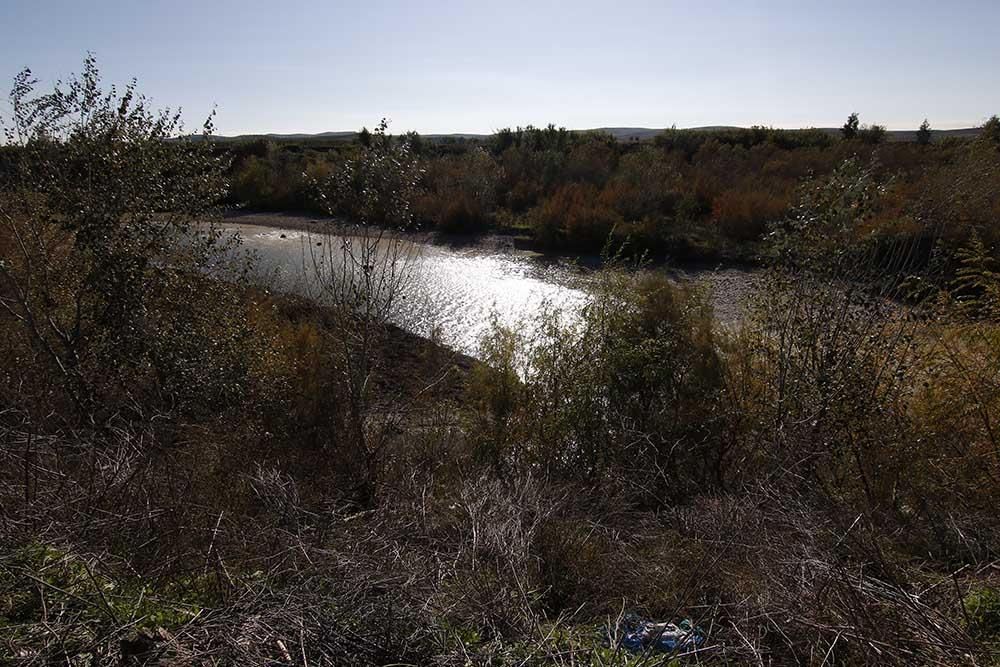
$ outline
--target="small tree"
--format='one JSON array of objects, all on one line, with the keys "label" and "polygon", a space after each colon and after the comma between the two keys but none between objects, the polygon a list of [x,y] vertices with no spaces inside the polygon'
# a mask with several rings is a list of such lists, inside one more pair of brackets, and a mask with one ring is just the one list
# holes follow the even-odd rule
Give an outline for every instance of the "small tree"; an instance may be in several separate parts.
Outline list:
[{"label": "small tree", "polygon": [[1000,271],[997,266],[997,261],[983,241],[977,230],[974,229],[968,241],[956,251],[955,258],[958,262],[958,267],[955,272],[955,278],[951,281],[950,292],[957,306],[957,311],[973,317],[995,317],[1000,311]]},{"label": "small tree", "polygon": [[1000,117],[994,115],[985,122],[981,129],[981,133],[980,137],[985,141],[995,144],[1000,145]]},{"label": "small tree", "polygon": [[509,127],[498,130],[491,138],[491,146],[492,152],[496,155],[500,155],[509,148],[514,146],[517,138],[513,131]]},{"label": "small tree", "polygon": [[857,137],[859,129],[859,114],[856,112],[850,114],[846,123],[842,126],[841,131],[844,140],[852,140]]},{"label": "small tree", "polygon": [[797,199],[788,218],[773,225],[772,233],[768,235],[772,257],[777,264],[825,275],[843,275],[849,267],[858,265],[860,257],[864,255],[859,230],[864,230],[865,220],[875,212],[886,185],[876,178],[877,162],[864,163],[855,156],[840,163],[829,176],[806,180],[800,187]]},{"label": "small tree", "polygon": [[926,145],[930,143],[932,133],[930,125],[926,117],[917,131],[916,136],[917,143],[921,145]]},{"label": "small tree", "polygon": [[[212,228],[196,224],[211,218],[224,191],[223,162],[207,139],[213,130],[209,119],[200,138],[186,137],[177,113],[153,110],[132,84],[122,91],[103,89],[95,58],[88,56],[82,73],[58,84],[48,94],[37,93],[37,82],[27,68],[17,76],[10,97],[11,117],[2,120],[10,162],[0,180],[0,310],[21,324],[31,346],[61,380],[61,387],[85,418],[100,421],[96,415],[115,411],[113,397],[137,392],[140,376],[153,378],[161,393],[188,392],[192,385],[205,379],[194,372],[195,359],[180,352],[208,348],[192,342],[198,326],[192,293],[203,294],[191,286],[215,266],[220,253],[220,237]],[[167,312],[166,303],[182,304],[178,312]]]},{"label": "small tree", "polygon": [[887,133],[885,126],[876,124],[872,124],[871,126],[865,126],[858,134],[859,138],[865,143],[871,145],[878,145],[884,141]]},{"label": "small tree", "polygon": [[315,244],[310,243],[305,259],[307,273],[312,275],[317,299],[332,306],[337,322],[340,364],[344,390],[348,400],[347,416],[353,448],[350,454],[358,477],[357,496],[361,505],[370,507],[375,505],[383,437],[371,429],[373,381],[388,325],[397,314],[411,284],[417,246],[399,234],[413,227],[411,207],[421,172],[406,135],[395,141],[387,132],[388,122],[383,119],[357,157],[347,161],[333,178],[317,186],[329,211],[346,213],[356,225],[348,233],[329,227]]}]

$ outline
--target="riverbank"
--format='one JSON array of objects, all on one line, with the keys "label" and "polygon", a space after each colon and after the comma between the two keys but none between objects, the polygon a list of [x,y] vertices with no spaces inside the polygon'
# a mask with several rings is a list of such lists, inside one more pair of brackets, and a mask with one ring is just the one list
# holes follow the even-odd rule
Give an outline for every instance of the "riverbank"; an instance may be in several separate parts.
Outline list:
[{"label": "riverbank", "polygon": [[[393,324],[387,324],[378,329],[373,357],[375,361],[373,374],[374,394],[384,399],[411,401],[424,395],[436,401],[457,403],[463,401],[468,374],[480,363],[472,357],[447,347],[432,339],[415,334]],[[280,320],[294,327],[313,325],[324,335],[340,336],[336,309],[293,294],[266,295],[255,291],[256,298],[263,300],[264,307],[272,308]]]},{"label": "riverbank", "polygon": [[[555,261],[570,262],[589,269],[600,269],[604,261],[599,253],[544,248],[528,235],[502,232],[460,234],[416,228],[396,233],[413,242],[430,244],[454,249],[480,251],[489,253],[504,252],[524,257]],[[238,224],[314,233],[332,233],[349,236],[358,226],[347,221],[330,216],[312,215],[295,212],[275,212],[228,210],[223,213],[222,220],[223,224]],[[646,257],[644,263],[653,267],[669,267],[689,272],[702,272],[716,270],[754,271],[761,268],[761,263],[745,258],[723,258],[716,261],[701,259],[687,259],[671,260]]]},{"label": "riverbank", "polygon": [[[339,235],[350,235],[357,230],[357,225],[338,218],[297,213],[238,211],[225,211],[222,217],[223,224],[237,224],[313,233],[333,233]],[[411,229],[396,233],[413,242],[437,245],[454,248],[478,250],[486,252],[507,252],[520,254],[527,257],[543,256],[547,254],[535,249],[519,246],[511,236],[496,234],[479,235],[465,234],[446,234],[436,231],[423,231],[419,229]]]}]

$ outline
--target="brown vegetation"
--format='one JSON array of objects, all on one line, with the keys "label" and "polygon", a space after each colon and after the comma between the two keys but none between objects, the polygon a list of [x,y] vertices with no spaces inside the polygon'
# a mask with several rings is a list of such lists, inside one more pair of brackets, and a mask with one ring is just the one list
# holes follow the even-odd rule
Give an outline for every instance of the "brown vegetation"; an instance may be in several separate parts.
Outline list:
[{"label": "brown vegetation", "polygon": [[[488,141],[428,142],[409,132],[395,141],[410,144],[421,172],[413,202],[417,221],[427,229],[473,234],[489,230],[530,235],[541,248],[593,251],[611,239],[618,245],[628,237],[631,247],[682,260],[731,259],[758,261],[769,227],[792,215],[797,189],[822,182],[848,157],[872,166],[875,176],[890,191],[881,214],[872,218],[866,233],[911,241],[944,235],[963,241],[998,207],[997,155],[989,122],[978,139],[947,139],[883,143],[879,126],[857,127],[839,140],[821,131],[787,131],[766,129],[702,131],[668,130],[654,142],[618,144],[604,135],[572,133],[552,127],[503,130]],[[231,203],[267,210],[325,210],[312,185],[336,174],[361,147],[346,142],[306,145],[257,142],[219,147],[233,155]],[[955,186],[976,188],[975,199],[955,194]],[[337,212],[350,217],[352,212],[341,207]],[[977,175],[974,179],[962,179],[960,173]]]},{"label": "brown vegetation", "polygon": [[[56,98],[35,97],[28,77],[19,78],[14,107],[23,143],[6,164],[0,198],[0,503],[0,657],[12,664],[750,664],[990,664],[1000,641],[998,481],[1000,477],[1000,281],[993,248],[995,146],[950,147],[953,162],[912,177],[928,187],[908,191],[865,158],[843,161],[794,193],[779,187],[761,195],[730,175],[755,159],[771,174],[796,172],[780,146],[677,145],[696,159],[658,162],[656,146],[619,156],[615,170],[600,167],[618,150],[598,141],[565,153],[579,181],[544,182],[545,164],[573,142],[553,128],[510,140],[498,159],[540,173],[533,222],[593,245],[643,209],[711,220],[739,239],[790,196],[791,214],[767,236],[770,277],[737,331],[717,328],[705,294],[673,286],[657,273],[611,261],[595,281],[595,298],[575,320],[547,312],[533,337],[496,327],[483,341],[478,365],[386,324],[405,258],[374,254],[384,225],[405,226],[413,217],[414,154],[377,131],[319,187],[329,203],[371,224],[344,252],[358,269],[322,285],[328,305],[264,294],[245,283],[236,252],[194,221],[210,213],[223,167],[208,142],[165,141],[176,127],[135,100],[97,94],[96,69],[89,67]],[[658,619],[690,618],[707,636],[698,651],[632,656],[615,639],[626,611]],[[433,178],[439,193],[463,192],[472,206],[492,206],[481,185],[506,182],[479,152],[477,171],[446,162]],[[914,276],[909,269],[922,241],[907,225],[943,231],[923,265],[947,268]],[[893,220],[902,240],[869,234]],[[963,196],[940,200],[945,187]]]}]

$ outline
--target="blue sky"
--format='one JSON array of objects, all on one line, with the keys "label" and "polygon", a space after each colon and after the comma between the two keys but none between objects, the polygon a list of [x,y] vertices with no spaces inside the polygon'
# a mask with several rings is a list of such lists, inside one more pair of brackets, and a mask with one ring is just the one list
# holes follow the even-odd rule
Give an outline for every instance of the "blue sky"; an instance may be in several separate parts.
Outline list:
[{"label": "blue sky", "polygon": [[161,106],[182,107],[191,129],[216,105],[220,133],[313,132],[356,129],[388,116],[393,131],[486,132],[506,126],[554,123],[568,127],[633,126],[770,125],[788,127],[840,125],[851,111],[891,129],[915,128],[925,116],[935,128],[976,126],[1000,109],[1000,2],[792,1],[528,2],[397,2],[149,0],[0,0],[0,76],[6,83],[25,65],[46,83],[79,68],[87,50],[95,52],[107,82],[140,81],[140,89]]}]

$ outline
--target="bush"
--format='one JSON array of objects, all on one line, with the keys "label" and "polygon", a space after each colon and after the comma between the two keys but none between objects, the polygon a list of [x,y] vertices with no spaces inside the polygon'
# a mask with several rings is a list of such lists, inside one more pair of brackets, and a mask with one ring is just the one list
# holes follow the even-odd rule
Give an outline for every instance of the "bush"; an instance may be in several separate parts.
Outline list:
[{"label": "bush", "polygon": [[[486,412],[482,424],[506,424],[504,442],[519,442],[524,454],[520,458],[559,478],[589,480],[596,483],[633,477],[631,485],[643,502],[656,504],[717,483],[718,453],[711,451],[716,420],[711,416],[721,380],[721,366],[714,347],[710,308],[702,297],[671,285],[664,279],[648,273],[633,277],[612,271],[603,281],[597,298],[587,307],[578,325],[563,323],[556,312],[549,315],[535,337],[523,342],[517,352],[511,352],[510,332],[496,331],[484,350],[491,365],[495,361],[510,368],[512,354],[525,355],[525,385],[515,408],[495,394],[510,383],[491,382],[474,385],[473,401]],[[508,451],[511,446],[497,443],[498,434],[491,430],[478,435],[491,451]],[[507,465],[519,465],[515,457]]]},{"label": "bush", "polygon": [[481,149],[474,149],[460,156],[444,157],[432,162],[424,174],[423,180],[428,192],[417,200],[417,216],[431,223],[441,231],[452,233],[473,233],[481,231],[487,226],[496,204],[498,183],[497,167],[490,155]]},{"label": "bush", "polygon": [[968,616],[968,631],[976,638],[993,641],[1000,639],[1000,590],[988,587],[983,587],[975,590],[966,595],[962,602]]},{"label": "bush", "polygon": [[[102,93],[96,63],[88,58],[83,73],[48,95],[37,95],[28,73],[19,75],[12,120],[19,137],[14,174],[0,194],[4,238],[21,240],[16,247],[0,241],[0,289],[15,337],[39,353],[19,358],[37,373],[60,379],[57,391],[74,404],[81,419],[100,422],[138,400],[191,408],[210,402],[221,408],[240,394],[245,367],[238,358],[247,327],[236,298],[208,277],[241,280],[238,268],[218,262],[234,249],[211,225],[217,203],[224,193],[223,162],[208,142],[177,139],[179,118],[149,110],[131,87],[123,93]],[[213,324],[230,323],[232,329],[214,329]]]},{"label": "bush", "polygon": [[985,142],[996,146],[1000,146],[1000,117],[994,115],[986,121],[982,127],[980,137]]},{"label": "bush", "polygon": [[760,240],[769,225],[774,223],[786,215],[789,205],[788,199],[757,190],[753,191],[741,191],[727,190],[713,199],[712,206],[712,219],[718,225],[725,236],[737,242],[751,242]]},{"label": "bush", "polygon": [[858,134],[858,136],[863,143],[870,145],[876,145],[880,144],[885,140],[886,134],[886,130],[885,126],[875,124],[862,128]]},{"label": "bush", "polygon": [[561,241],[573,247],[586,250],[598,250],[603,247],[615,226],[621,222],[621,216],[601,200],[599,191],[594,186],[572,184],[561,187],[532,212],[533,224],[536,238],[542,245],[550,245]]}]

